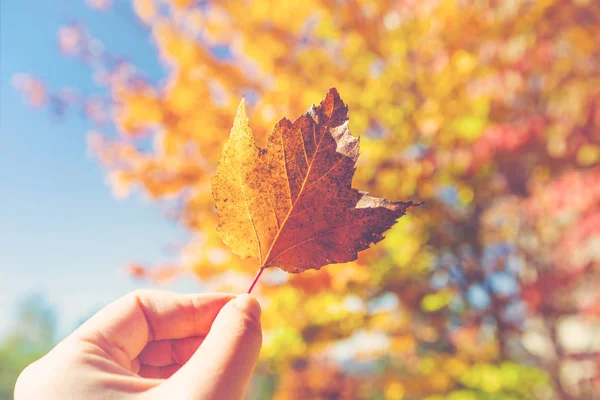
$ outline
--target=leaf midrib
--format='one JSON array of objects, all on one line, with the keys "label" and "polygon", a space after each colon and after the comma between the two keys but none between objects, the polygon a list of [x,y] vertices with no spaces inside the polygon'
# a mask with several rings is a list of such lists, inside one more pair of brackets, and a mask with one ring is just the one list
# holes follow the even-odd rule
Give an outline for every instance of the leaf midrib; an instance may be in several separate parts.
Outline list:
[{"label": "leaf midrib", "polygon": [[[305,176],[301,187],[296,198],[290,208],[279,228],[264,259],[265,261],[264,266],[261,262],[261,268],[266,267],[269,260],[270,255],[281,233],[284,229],[289,217],[293,211],[296,204],[302,195],[304,189],[308,180],[315,159],[324,137],[326,136],[326,133],[321,136],[321,137],[316,147],[310,162],[307,172]],[[287,163],[285,163],[286,176],[289,186],[289,178],[287,178]],[[305,148],[304,140],[302,140],[302,146]],[[328,125],[326,131],[330,130]],[[290,199],[291,197],[291,189],[290,191]],[[331,116],[328,117],[331,119]],[[313,129],[316,127],[315,125]],[[280,252],[278,255],[282,253]],[[283,137],[282,140],[283,143]]]},{"label": "leaf midrib", "polygon": [[259,262],[262,265],[262,258],[261,245],[257,230],[250,211],[247,198],[244,187],[243,170],[244,169],[240,168],[240,184],[244,201],[250,222],[256,238],[258,248]]}]

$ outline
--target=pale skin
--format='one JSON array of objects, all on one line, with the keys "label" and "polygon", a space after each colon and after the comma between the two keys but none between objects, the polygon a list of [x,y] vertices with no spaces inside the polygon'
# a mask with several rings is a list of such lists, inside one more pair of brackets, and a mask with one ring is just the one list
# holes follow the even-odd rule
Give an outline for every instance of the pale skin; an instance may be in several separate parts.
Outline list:
[{"label": "pale skin", "polygon": [[187,399],[191,400],[242,399],[258,358],[262,341],[259,304],[253,296],[218,293],[194,295],[182,295],[165,291],[141,290],[130,294],[105,307],[59,344],[45,356],[25,369],[19,377],[15,389],[15,400],[34,399],[60,400],[79,399]]}]

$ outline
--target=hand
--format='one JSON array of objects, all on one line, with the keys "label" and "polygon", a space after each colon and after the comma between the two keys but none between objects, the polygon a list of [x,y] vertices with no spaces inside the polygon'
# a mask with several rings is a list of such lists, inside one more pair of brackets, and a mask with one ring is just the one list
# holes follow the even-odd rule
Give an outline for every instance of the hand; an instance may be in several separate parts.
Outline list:
[{"label": "hand", "polygon": [[194,295],[182,295],[164,291],[142,290],[130,294],[105,307],[42,358],[29,366],[21,373],[15,388],[15,399],[135,399],[206,399],[233,400],[242,398],[257,361],[262,341],[260,322],[260,306],[254,298],[248,295],[234,295],[217,293]]}]

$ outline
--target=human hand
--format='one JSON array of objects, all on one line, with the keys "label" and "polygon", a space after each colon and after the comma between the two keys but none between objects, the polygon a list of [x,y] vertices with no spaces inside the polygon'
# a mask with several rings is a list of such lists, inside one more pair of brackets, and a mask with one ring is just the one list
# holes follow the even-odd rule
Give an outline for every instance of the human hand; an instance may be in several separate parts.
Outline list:
[{"label": "human hand", "polygon": [[15,400],[32,399],[62,400],[75,399],[205,399],[233,400],[242,398],[257,361],[262,341],[260,322],[260,306],[254,298],[246,294],[238,296],[220,293],[193,295],[181,295],[165,291],[144,290],[134,292],[105,307],[42,358],[29,366],[20,375],[15,388]]}]

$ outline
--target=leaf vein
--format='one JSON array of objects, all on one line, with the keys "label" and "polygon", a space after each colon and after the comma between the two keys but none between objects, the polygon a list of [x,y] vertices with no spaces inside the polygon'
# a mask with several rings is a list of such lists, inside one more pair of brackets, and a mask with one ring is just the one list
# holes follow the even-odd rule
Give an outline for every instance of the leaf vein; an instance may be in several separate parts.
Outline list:
[{"label": "leaf vein", "polygon": [[341,158],[327,171],[320,177],[307,186],[307,189],[315,184],[325,177],[335,168],[358,146],[359,142],[358,140],[357,140],[354,146],[344,154],[342,158]]},{"label": "leaf vein", "polygon": [[[270,254],[281,233],[293,210],[295,205],[300,197],[304,189],[310,175],[310,172],[315,159],[316,154],[322,143],[324,134],[320,139],[315,150],[313,157],[310,163],[305,177],[299,191],[298,190],[298,195],[292,204],[287,214],[282,223],[280,228],[275,236],[265,257],[265,262],[267,262]],[[282,140],[282,144],[284,151],[285,156],[285,148],[283,145],[283,138]],[[261,266],[266,266],[260,262]],[[287,167],[287,160],[286,165]]]},{"label": "leaf vein", "polygon": [[283,141],[283,137],[281,134],[280,141],[284,158],[284,169],[286,180],[288,185],[290,206],[293,207],[292,192],[291,187],[291,183],[288,175],[287,168],[288,163],[287,158],[285,147]]},{"label": "leaf vein", "polygon": [[[336,227],[322,231],[303,241],[295,244],[281,251],[276,255],[272,259],[274,260],[281,255],[301,245],[311,241],[326,234],[330,233],[336,230],[344,228],[352,225],[361,221],[362,220],[354,220],[349,223]],[[370,216],[365,219],[372,218]]]}]

